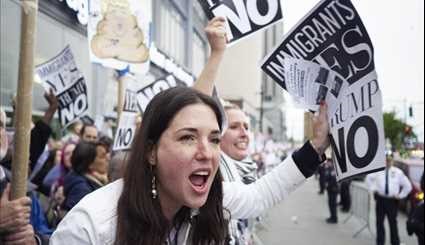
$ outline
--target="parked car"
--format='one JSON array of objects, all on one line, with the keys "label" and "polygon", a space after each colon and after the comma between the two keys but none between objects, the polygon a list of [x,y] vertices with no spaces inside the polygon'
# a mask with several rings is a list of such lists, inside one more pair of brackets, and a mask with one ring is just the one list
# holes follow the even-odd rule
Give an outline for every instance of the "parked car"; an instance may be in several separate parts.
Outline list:
[{"label": "parked car", "polygon": [[420,189],[420,181],[422,176],[424,172],[424,158],[411,158],[409,159],[395,159],[395,165],[403,171],[409,179],[412,184],[413,189],[409,196],[405,199],[400,202],[401,209],[407,212],[405,213],[410,213],[413,208],[417,206],[418,203],[424,200],[424,195],[423,190]]}]

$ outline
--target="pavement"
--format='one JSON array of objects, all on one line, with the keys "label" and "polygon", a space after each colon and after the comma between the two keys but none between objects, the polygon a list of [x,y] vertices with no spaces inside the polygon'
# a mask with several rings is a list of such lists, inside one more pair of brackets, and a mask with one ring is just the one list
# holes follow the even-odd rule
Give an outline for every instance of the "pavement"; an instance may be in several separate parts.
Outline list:
[{"label": "pavement", "polygon": [[[355,238],[352,236],[357,232],[366,224],[352,216],[345,224],[344,222],[351,215],[339,212],[339,223],[336,225],[329,225],[325,221],[329,214],[326,195],[318,195],[318,182],[313,178],[311,178],[287,199],[264,215],[262,224],[258,225],[257,238],[256,245],[375,245],[375,222],[374,203],[372,203],[372,212],[370,216],[371,232],[367,228],[363,231]],[[402,244],[407,245],[417,245],[416,238],[408,236],[406,230],[406,215],[400,213],[398,218],[399,224],[399,231]],[[389,238],[389,229],[387,223],[386,230]],[[390,244],[388,237],[387,244]]]}]

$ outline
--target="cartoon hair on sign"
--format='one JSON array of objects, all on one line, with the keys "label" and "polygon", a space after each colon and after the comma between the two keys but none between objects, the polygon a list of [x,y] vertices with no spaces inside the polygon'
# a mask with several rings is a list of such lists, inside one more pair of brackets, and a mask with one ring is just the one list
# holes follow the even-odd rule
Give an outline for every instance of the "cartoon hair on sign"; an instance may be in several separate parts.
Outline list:
[{"label": "cartoon hair on sign", "polygon": [[113,3],[109,3],[103,15],[105,17],[97,25],[96,35],[94,35],[91,41],[91,48],[94,55],[102,59],[112,58],[131,63],[145,63],[149,58],[149,49],[144,42],[145,39],[143,31],[138,25],[136,16],[132,15],[127,4],[127,6],[117,5]]}]

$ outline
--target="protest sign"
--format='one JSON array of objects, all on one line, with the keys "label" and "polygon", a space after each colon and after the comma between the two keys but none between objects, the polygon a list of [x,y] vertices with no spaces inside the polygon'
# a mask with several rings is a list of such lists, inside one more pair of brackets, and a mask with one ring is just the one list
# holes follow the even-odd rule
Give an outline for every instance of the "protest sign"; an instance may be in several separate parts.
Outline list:
[{"label": "protest sign", "polygon": [[229,44],[232,44],[266,27],[283,19],[280,0],[264,0],[260,1],[254,0],[198,0],[205,12],[208,18],[212,19],[217,16],[225,17],[227,21],[227,36]]},{"label": "protest sign", "polygon": [[186,84],[178,82],[173,75],[169,75],[167,76],[159,79],[155,81],[149,85],[137,91],[137,98],[139,107],[141,112],[144,112],[147,106],[154,96],[165,90],[178,86],[186,86]]},{"label": "protest sign", "polygon": [[[286,58],[294,58],[314,62],[325,68],[338,74],[341,79],[349,85],[340,89],[341,95],[328,114],[331,128],[331,139],[338,180],[346,179],[358,175],[382,170],[385,166],[385,147],[382,106],[382,94],[378,82],[374,62],[374,49],[368,34],[355,8],[350,0],[323,0],[290,31],[279,46],[262,61],[262,69],[286,90],[292,82],[285,79],[295,79],[287,74],[288,70]],[[313,92],[310,97],[322,98],[325,93],[326,87]],[[319,78],[326,75],[327,71],[323,70]]]},{"label": "protest sign", "polygon": [[58,99],[59,105],[59,118],[62,126],[65,128],[75,120],[86,114],[88,107],[87,89],[85,80],[82,73],[78,69],[75,62],[74,57],[69,46],[67,46],[60,54],[48,61],[36,67],[35,71],[43,83],[43,86],[48,90],[52,89]]},{"label": "protest sign", "polygon": [[137,84],[135,81],[127,80],[127,85],[125,91],[125,96],[123,108],[120,118],[119,125],[115,137],[113,149],[114,151],[130,149],[132,143],[136,133],[136,124],[137,118],[139,111],[137,99]]},{"label": "protest sign", "polygon": [[142,1],[134,0],[91,0],[89,7],[88,37],[91,62],[100,64],[118,70],[122,70],[128,67],[132,73],[146,74],[149,69],[149,48],[150,40],[149,23]]}]

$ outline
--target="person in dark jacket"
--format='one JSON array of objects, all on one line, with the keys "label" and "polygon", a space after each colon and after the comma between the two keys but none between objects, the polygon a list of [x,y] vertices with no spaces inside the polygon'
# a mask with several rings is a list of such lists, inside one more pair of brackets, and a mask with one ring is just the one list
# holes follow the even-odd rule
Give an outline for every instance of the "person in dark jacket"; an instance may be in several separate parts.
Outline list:
[{"label": "person in dark jacket", "polygon": [[325,164],[321,164],[323,165],[320,165],[317,171],[319,179],[319,190],[318,194],[323,195],[326,187],[325,169]]},{"label": "person in dark jacket", "polygon": [[[52,90],[48,94],[46,92],[44,96],[49,105],[48,109],[45,112],[41,120],[37,121],[31,131],[30,144],[29,169],[31,174],[37,162],[37,161],[44,151],[52,132],[50,125],[54,115],[58,108],[58,101]],[[10,157],[6,158],[1,161],[1,165],[10,170],[12,162],[11,159],[11,154]],[[9,142],[10,145],[13,146],[13,142]],[[14,149],[10,149],[12,153]]]},{"label": "person in dark jacket", "polygon": [[103,144],[81,141],[76,147],[71,157],[72,171],[64,178],[64,188],[65,200],[62,206],[65,212],[71,210],[83,197],[108,183],[107,172],[108,174],[109,152]]},{"label": "person in dark jacket", "polygon": [[340,191],[340,195],[341,203],[340,201],[341,209],[342,211],[346,213],[350,211],[351,207],[351,195],[350,190],[351,180],[348,180],[341,182]]},{"label": "person in dark jacket", "polygon": [[[424,202],[422,199],[422,201],[411,213],[407,222],[407,230],[409,235],[413,235],[414,234],[417,236],[419,245],[424,245]],[[424,177],[422,174],[421,183],[421,190],[424,191]]]},{"label": "person in dark jacket", "polygon": [[328,159],[329,160],[325,163],[324,170],[324,175],[326,186],[328,197],[328,202],[330,213],[330,217],[325,221],[329,224],[337,224],[338,222],[337,207],[337,199],[339,191],[339,187],[336,176],[336,172],[332,162],[332,160]]}]

